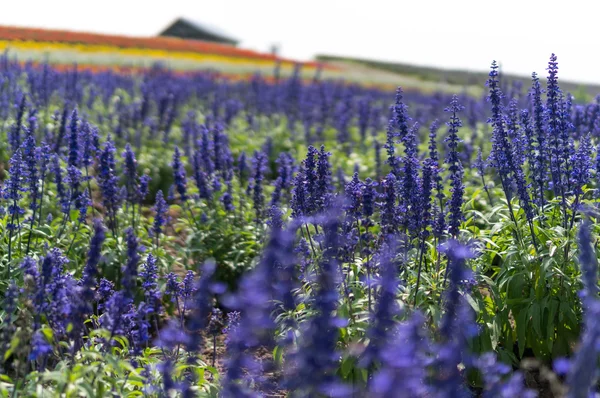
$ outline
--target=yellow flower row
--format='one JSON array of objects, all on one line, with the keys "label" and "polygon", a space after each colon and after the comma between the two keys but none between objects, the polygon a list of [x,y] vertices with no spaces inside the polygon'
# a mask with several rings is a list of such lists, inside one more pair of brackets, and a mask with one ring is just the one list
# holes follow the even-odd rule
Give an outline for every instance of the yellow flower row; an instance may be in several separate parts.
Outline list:
[{"label": "yellow flower row", "polygon": [[[236,57],[232,57],[215,54],[211,54],[191,52],[171,51],[152,49],[130,48],[120,48],[115,46],[103,45],[94,45],[51,42],[29,41],[14,41],[0,40],[0,50],[13,49],[27,51],[52,52],[56,51],[61,52],[67,51],[88,54],[92,53],[97,54],[102,53],[114,57],[116,56],[126,58],[131,57],[135,58],[146,57],[164,59],[178,59],[203,63],[246,64],[253,64],[260,66],[274,65],[274,61],[262,59]],[[282,67],[290,68],[294,65],[289,62],[283,62]]]}]

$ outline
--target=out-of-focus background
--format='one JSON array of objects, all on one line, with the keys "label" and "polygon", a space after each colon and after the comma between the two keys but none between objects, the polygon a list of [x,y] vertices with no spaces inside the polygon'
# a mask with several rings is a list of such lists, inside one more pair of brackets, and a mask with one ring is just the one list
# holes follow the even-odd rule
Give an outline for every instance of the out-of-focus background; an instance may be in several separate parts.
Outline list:
[{"label": "out-of-focus background", "polygon": [[267,77],[290,75],[298,64],[305,79],[318,75],[368,85],[411,88],[482,94],[486,71],[492,60],[497,59],[505,76],[526,80],[533,70],[544,76],[544,62],[552,52],[559,55],[562,81],[573,83],[564,87],[574,94],[599,92],[600,76],[597,72],[598,53],[595,49],[595,7],[592,2],[572,1],[559,7],[545,1],[504,1],[500,3],[473,0],[443,1],[307,1],[292,3],[270,0],[168,1],[125,1],[109,0],[98,3],[65,0],[5,2],[0,13],[0,47],[20,59],[69,66],[76,62],[80,68],[133,70],[150,67],[157,63],[178,71],[209,69],[233,78],[243,79],[258,72]]}]

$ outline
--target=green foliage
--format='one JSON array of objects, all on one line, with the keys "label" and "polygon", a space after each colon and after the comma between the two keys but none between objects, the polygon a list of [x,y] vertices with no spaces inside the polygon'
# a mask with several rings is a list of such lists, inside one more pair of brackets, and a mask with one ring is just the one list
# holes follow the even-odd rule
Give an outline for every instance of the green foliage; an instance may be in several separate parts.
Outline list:
[{"label": "green foliage", "polygon": [[[28,373],[26,377],[13,379],[5,374],[0,377],[0,394],[5,397],[10,396],[16,383],[20,395],[34,397],[55,396],[78,397],[101,397],[109,395],[113,396],[134,397],[144,396],[151,397],[160,397],[162,377],[158,366],[161,360],[161,351],[156,348],[147,348],[133,364],[127,348],[127,339],[121,337],[114,340],[121,342],[108,352],[100,351],[100,345],[93,344],[79,351],[75,358],[66,358],[57,363],[53,370],[35,371]],[[172,376],[176,379],[182,376],[184,372],[190,371],[196,376],[192,389],[199,397],[217,397],[218,374],[216,370],[200,361],[190,362],[182,355],[174,364]],[[90,337],[102,337],[107,338],[110,332],[98,328]],[[149,375],[144,374],[145,369],[149,369]]]},{"label": "green foliage", "polygon": [[[266,228],[262,225],[257,225],[253,220],[252,209],[237,211],[230,213],[224,211],[222,207],[213,202],[207,206],[203,205],[193,208],[194,213],[200,214],[200,218],[195,215],[193,220],[187,220],[184,224],[191,223],[192,228],[180,231],[185,234],[185,255],[182,259],[186,267],[192,267],[209,259],[215,260],[217,267],[215,278],[219,281],[225,282],[233,289],[239,277],[250,268],[261,247],[260,240]],[[244,203],[238,204],[244,208]],[[184,209],[180,209],[185,214]]]}]

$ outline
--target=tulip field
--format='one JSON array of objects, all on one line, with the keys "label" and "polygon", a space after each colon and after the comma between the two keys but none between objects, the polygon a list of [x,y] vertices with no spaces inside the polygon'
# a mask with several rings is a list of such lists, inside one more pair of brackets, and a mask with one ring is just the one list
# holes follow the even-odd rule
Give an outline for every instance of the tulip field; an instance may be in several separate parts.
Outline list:
[{"label": "tulip field", "polygon": [[[483,94],[363,86],[318,73],[318,65],[290,66],[286,75],[270,68],[238,79],[208,70],[174,70],[164,65],[120,71],[27,61],[6,53],[0,59],[0,327],[0,395],[10,397],[597,397],[600,338],[597,249],[600,185],[600,99],[585,103],[560,89],[557,56],[551,55],[547,70],[532,75],[529,87],[504,79],[493,61]],[[116,40],[111,44],[126,52],[136,49]],[[36,36],[19,45],[34,46]],[[15,39],[0,31],[0,41]]]}]

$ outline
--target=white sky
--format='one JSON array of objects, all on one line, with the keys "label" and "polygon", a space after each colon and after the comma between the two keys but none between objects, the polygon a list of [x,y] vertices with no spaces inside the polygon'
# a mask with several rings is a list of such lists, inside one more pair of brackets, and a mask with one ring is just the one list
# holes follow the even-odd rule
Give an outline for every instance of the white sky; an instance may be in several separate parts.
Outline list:
[{"label": "white sky", "polygon": [[387,1],[329,0],[169,0],[165,1],[113,0],[0,0],[0,24],[143,36],[155,35],[177,17],[184,16],[215,25],[242,41],[240,46],[268,52],[272,43],[280,44],[282,56],[305,60],[318,53],[334,54],[460,69],[487,70],[493,58],[500,62],[504,71],[528,75],[534,70],[544,76],[548,58],[553,51],[558,55],[559,77],[565,80],[600,83],[599,29],[600,9],[594,0],[572,0],[558,4],[558,0],[438,0]]}]

